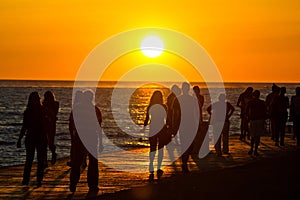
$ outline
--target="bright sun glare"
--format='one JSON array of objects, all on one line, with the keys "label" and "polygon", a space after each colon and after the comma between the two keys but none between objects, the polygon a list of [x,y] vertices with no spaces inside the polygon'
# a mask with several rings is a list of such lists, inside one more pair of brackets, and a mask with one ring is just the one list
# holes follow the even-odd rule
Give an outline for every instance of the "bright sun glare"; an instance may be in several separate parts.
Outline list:
[{"label": "bright sun glare", "polygon": [[155,36],[149,36],[142,40],[141,45],[141,50],[144,55],[148,57],[153,58],[158,56],[162,53],[164,49],[164,45],[163,41],[159,38]]}]

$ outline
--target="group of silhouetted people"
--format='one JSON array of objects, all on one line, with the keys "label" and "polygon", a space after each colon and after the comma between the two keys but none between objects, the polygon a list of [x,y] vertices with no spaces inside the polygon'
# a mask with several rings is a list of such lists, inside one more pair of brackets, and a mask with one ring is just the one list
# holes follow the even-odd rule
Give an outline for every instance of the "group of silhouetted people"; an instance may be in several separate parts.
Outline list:
[{"label": "group of silhouetted people", "polygon": [[21,140],[25,134],[25,138],[26,158],[23,176],[22,185],[28,185],[30,178],[30,174],[34,157],[35,151],[37,151],[37,161],[38,165],[37,170],[37,186],[40,187],[42,183],[44,172],[44,168],[48,166],[47,161],[47,145],[52,153],[51,163],[55,165],[56,159],[56,148],[54,143],[54,139],[56,130],[57,115],[59,107],[59,103],[55,100],[55,96],[51,91],[47,91],[44,95],[43,103],[38,93],[39,92],[32,92],[29,96],[28,102],[23,117],[23,123],[17,144],[17,148],[21,148]]},{"label": "group of silhouetted people", "polygon": [[[150,151],[149,158],[150,156],[149,168],[150,174],[149,179],[154,180],[154,169],[153,162],[157,151],[158,151],[157,164],[157,174],[158,180],[163,173],[161,167],[163,156],[163,151],[165,145],[168,151],[172,150],[171,140],[178,142],[177,137],[179,134],[179,138],[181,150],[181,163],[182,171],[185,173],[189,172],[188,164],[188,160],[195,148],[196,150],[197,143],[202,145],[206,136],[206,131],[203,131],[203,116],[202,110],[204,103],[204,98],[200,93],[200,89],[197,85],[193,87],[193,95],[190,94],[190,86],[188,83],[184,82],[181,89],[176,85],[172,85],[171,92],[167,98],[166,104],[164,104],[162,92],[158,90],[153,93],[146,111],[146,118],[144,122],[144,127],[150,123],[149,131]],[[235,109],[228,101],[227,103],[225,94],[219,94],[219,100],[208,107],[207,111],[210,115],[215,117],[211,118],[210,120],[215,132],[219,132],[221,135],[215,134],[215,148],[218,156],[222,156],[222,153],[227,154],[229,153],[229,130],[230,122],[229,120]],[[225,114],[223,118],[217,116]],[[222,148],[221,143],[223,143],[223,150]],[[171,161],[174,161],[171,156]],[[168,113],[165,116],[164,113]]]},{"label": "group of silhouetted people", "polygon": [[[98,138],[100,138],[100,149],[104,148],[102,147],[101,127],[102,117],[100,110],[93,104],[94,98],[94,93],[90,90],[83,91],[77,91],[75,96],[71,114],[69,120],[69,129],[71,137],[70,166],[71,166],[70,183],[70,191],[75,193],[80,176],[80,168],[86,161],[87,156],[89,160],[87,178],[88,180],[89,192],[98,192],[98,158],[97,154],[98,150]],[[21,147],[21,141],[24,135],[25,137],[26,158],[22,183],[24,185],[28,185],[30,180],[30,175],[35,152],[37,150],[37,187],[41,186],[44,174],[44,169],[48,166],[47,161],[47,148],[48,146],[52,154],[51,164],[55,165],[57,156],[55,142],[56,126],[57,116],[59,109],[59,104],[51,90],[44,93],[44,99],[42,102],[38,92],[32,92],[29,96],[28,102],[23,117],[23,123],[17,144],[18,149]],[[96,113],[96,120],[93,120],[93,113]],[[89,145],[84,145],[85,143]]]},{"label": "group of silhouetted people", "polygon": [[[201,94],[198,86],[193,86],[193,93],[190,92],[190,84],[183,82],[181,89],[176,85],[172,85],[170,94],[164,100],[163,93],[159,90],[154,91],[147,106],[143,132],[149,124],[149,141],[150,145],[149,160],[149,180],[154,180],[154,160],[157,151],[157,174],[158,180],[164,172],[161,168],[164,155],[164,146],[169,152],[171,160],[175,162],[175,157],[171,153],[174,149],[170,143],[180,144],[181,150],[181,168],[184,173],[189,172],[188,161],[197,143],[202,146],[206,137],[207,131],[203,131],[203,112],[204,98]],[[237,104],[241,109],[240,115],[241,119],[241,131],[240,140],[251,139],[251,146],[248,154],[258,156],[258,149],[260,138],[266,131],[266,120],[270,121],[272,136],[276,146],[284,146],[285,128],[288,117],[288,108],[290,108],[290,119],[293,123],[294,131],[294,136],[297,140],[297,146],[300,146],[300,87],[296,87],[296,95],[291,98],[291,104],[286,94],[286,88],[273,84],[271,93],[267,96],[266,101],[260,99],[260,91],[249,87],[239,96]],[[71,167],[70,180],[70,191],[75,193],[80,177],[81,168],[89,159],[87,178],[89,190],[93,192],[98,192],[99,171],[98,166],[98,151],[103,149],[101,131],[102,115],[99,109],[94,103],[94,94],[92,90],[76,91],[69,119],[69,128],[71,139],[70,162],[67,164]],[[46,91],[42,102],[38,92],[31,92],[23,118],[23,124],[16,147],[21,148],[21,140],[25,134],[26,159],[22,184],[28,185],[30,178],[30,174],[35,152],[37,150],[37,187],[41,186],[45,169],[47,165],[47,146],[52,153],[51,164],[55,164],[57,156],[56,152],[55,139],[57,115],[59,110],[59,104],[52,91]],[[229,154],[229,138],[230,118],[235,110],[233,106],[226,100],[226,95],[222,93],[217,101],[208,106],[206,110],[210,116],[209,121],[213,128],[214,144],[217,156],[224,154]]]},{"label": "group of silhouetted people", "polygon": [[[249,140],[251,136],[251,148],[249,152],[250,156],[253,152],[254,147],[254,154],[258,156],[257,149],[260,141],[260,137],[265,134],[266,128],[266,121],[269,121],[269,130],[271,133],[271,139],[275,141],[275,146],[285,146],[285,141],[286,124],[288,120],[293,122],[294,132],[293,139],[297,138],[297,146],[300,146],[299,124],[300,108],[300,96],[300,89],[298,86],[296,89],[296,95],[291,98],[291,102],[290,104],[289,99],[286,95],[286,87],[280,87],[273,83],[272,88],[272,92],[266,96],[266,101],[259,99],[260,95],[260,91],[256,89],[253,93],[253,88],[249,87],[239,96],[237,104],[241,109],[241,130],[240,139],[245,140],[247,135]],[[288,114],[288,107],[290,110],[290,117]]]}]

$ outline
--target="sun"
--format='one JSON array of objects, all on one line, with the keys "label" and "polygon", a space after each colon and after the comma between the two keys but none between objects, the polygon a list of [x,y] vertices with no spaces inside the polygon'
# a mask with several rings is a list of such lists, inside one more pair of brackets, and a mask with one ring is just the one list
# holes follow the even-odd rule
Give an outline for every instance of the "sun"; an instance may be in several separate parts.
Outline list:
[{"label": "sun", "polygon": [[145,38],[144,38],[141,43],[141,50],[144,55],[148,57],[153,58],[158,56],[161,55],[164,49],[164,45],[163,41],[159,38],[155,36],[149,36]]}]

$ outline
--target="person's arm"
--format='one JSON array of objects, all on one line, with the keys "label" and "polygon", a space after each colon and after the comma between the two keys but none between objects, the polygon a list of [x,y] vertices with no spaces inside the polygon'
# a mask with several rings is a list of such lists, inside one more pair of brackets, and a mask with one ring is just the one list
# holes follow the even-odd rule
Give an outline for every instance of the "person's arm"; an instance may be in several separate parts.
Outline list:
[{"label": "person's arm", "polygon": [[212,106],[210,104],[209,107],[207,109],[208,114],[211,115],[211,110]]},{"label": "person's arm", "polygon": [[241,98],[242,100],[241,96],[242,95],[240,95],[237,102],[237,106],[240,107],[241,107],[240,103],[241,105]]},{"label": "person's arm", "polygon": [[103,134],[102,129],[102,114],[99,108],[98,107],[94,107],[96,108],[96,113],[99,125],[100,125],[99,136],[99,152],[102,152],[104,148],[103,146],[102,135]]},{"label": "person's arm", "polygon": [[147,107],[146,116],[144,123],[144,127],[148,125],[150,117],[149,116],[149,107]]},{"label": "person's arm", "polygon": [[55,111],[55,115],[57,121],[57,115],[59,111],[59,102],[57,101],[55,101],[55,107],[56,105]]},{"label": "person's arm", "polygon": [[21,129],[17,143],[17,148],[21,148],[21,141],[24,136],[26,132],[28,123],[27,113],[26,111],[24,112],[23,121],[22,127]]},{"label": "person's arm", "polygon": [[229,119],[232,115],[235,110],[235,108],[228,102],[227,101],[227,105],[229,109],[227,116],[228,121]]}]

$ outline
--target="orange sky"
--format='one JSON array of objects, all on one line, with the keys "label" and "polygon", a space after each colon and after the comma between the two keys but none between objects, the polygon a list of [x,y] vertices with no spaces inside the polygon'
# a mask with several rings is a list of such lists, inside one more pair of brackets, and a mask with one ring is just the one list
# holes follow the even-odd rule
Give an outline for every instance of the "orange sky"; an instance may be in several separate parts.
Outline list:
[{"label": "orange sky", "polygon": [[[116,1],[104,0],[92,0],[88,1],[70,0],[66,1],[0,0],[0,66],[1,70],[0,79],[38,79],[73,80],[83,60],[96,45],[117,33],[135,28],[148,27],[159,27],[177,30],[192,37],[206,49],[218,66],[224,81],[245,82],[253,81],[266,82],[299,82],[300,66],[300,0],[271,0],[219,1],[213,0],[209,1],[187,0],[179,2],[166,0],[137,1],[121,0]],[[114,75],[114,69],[107,75],[107,79],[118,79],[120,75]],[[158,60],[166,59],[163,53]],[[125,61],[128,66],[134,65],[129,61]],[[198,79],[191,75],[190,79]]]}]

